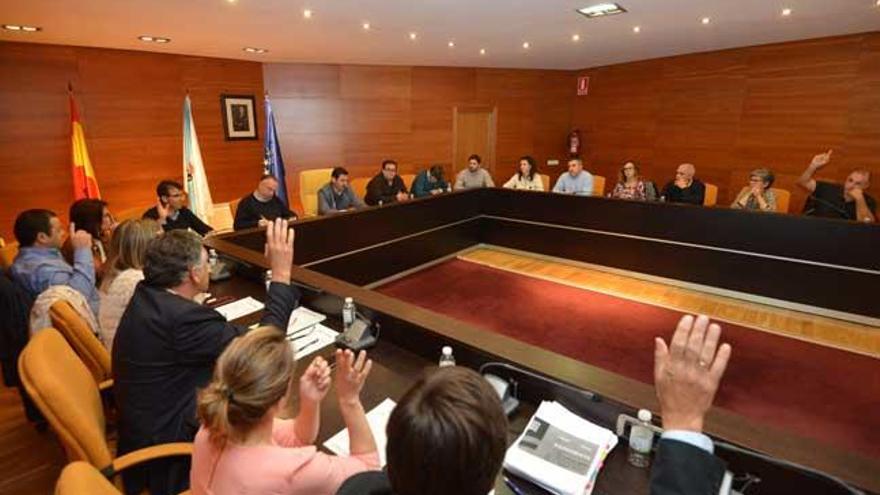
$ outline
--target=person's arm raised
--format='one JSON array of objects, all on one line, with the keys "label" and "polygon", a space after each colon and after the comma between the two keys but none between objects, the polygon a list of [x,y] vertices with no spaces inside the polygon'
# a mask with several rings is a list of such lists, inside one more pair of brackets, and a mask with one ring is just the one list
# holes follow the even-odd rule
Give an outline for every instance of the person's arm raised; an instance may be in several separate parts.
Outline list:
[{"label": "person's arm raised", "polygon": [[810,164],[798,179],[797,184],[804,189],[811,193],[815,191],[816,187],[816,182],[813,177],[816,171],[829,163],[833,152],[830,148],[827,152],[818,154],[814,156]]},{"label": "person's arm raised", "polygon": [[363,406],[360,400],[360,392],[372,366],[372,361],[366,358],[366,351],[361,351],[357,356],[350,350],[336,350],[336,374],[335,378],[336,392],[341,413],[349,432],[349,449],[351,455],[360,455],[374,452],[378,449],[369,426]]}]

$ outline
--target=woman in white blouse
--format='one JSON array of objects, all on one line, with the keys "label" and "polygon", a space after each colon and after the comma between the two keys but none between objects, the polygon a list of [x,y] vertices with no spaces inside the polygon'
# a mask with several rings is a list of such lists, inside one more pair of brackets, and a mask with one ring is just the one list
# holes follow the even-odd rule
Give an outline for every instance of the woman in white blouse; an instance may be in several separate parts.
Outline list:
[{"label": "woman in white blouse", "polygon": [[539,174],[538,174],[535,160],[530,156],[522,156],[519,161],[519,171],[511,177],[502,187],[507,188],[524,190],[545,191],[544,185]]},{"label": "woman in white blouse", "polygon": [[101,339],[108,349],[112,349],[113,340],[120,320],[138,283],[144,278],[143,271],[145,253],[148,242],[160,234],[161,229],[158,223],[149,219],[124,220],[114,231],[110,243],[110,253],[105,274],[100,287],[101,302],[99,309],[99,318]]}]

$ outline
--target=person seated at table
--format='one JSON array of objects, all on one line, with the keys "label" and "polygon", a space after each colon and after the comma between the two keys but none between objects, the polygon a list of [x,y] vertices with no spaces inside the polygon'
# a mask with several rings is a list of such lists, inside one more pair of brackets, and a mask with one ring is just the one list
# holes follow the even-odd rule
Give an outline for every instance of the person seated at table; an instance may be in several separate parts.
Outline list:
[{"label": "person seated at table", "polygon": [[409,199],[407,188],[400,176],[398,174],[398,165],[396,161],[389,159],[382,161],[382,167],[381,172],[372,178],[367,185],[366,194],[364,200],[367,205],[375,205],[406,201]]},{"label": "person seated at table", "polygon": [[411,186],[411,190],[414,197],[419,198],[440,194],[447,191],[449,187],[448,183],[444,179],[444,171],[442,165],[436,164],[427,169],[422,171],[415,177]]},{"label": "person seated at table", "polygon": [[[107,260],[107,247],[116,223],[109,210],[107,202],[100,199],[79,199],[72,204],[69,211],[70,222],[76,224],[78,228],[89,232],[92,237],[92,248],[97,284],[101,281],[104,271],[104,265]],[[63,244],[61,248],[62,255],[69,264],[73,264],[73,251],[70,237]]]},{"label": "person seated at table", "polygon": [[618,181],[611,193],[610,197],[617,199],[622,199],[644,201],[655,201],[657,196],[655,187],[652,182],[644,180],[640,173],[640,167],[632,160],[626,162],[620,170],[618,176]]},{"label": "person seated at table", "polygon": [[771,189],[773,183],[775,179],[774,174],[768,168],[759,168],[752,171],[750,175],[750,184],[742,189],[733,203],[731,207],[735,209],[741,209],[763,211],[776,211],[776,200],[775,195]]},{"label": "person seated at table", "polygon": [[289,219],[297,217],[277,195],[278,182],[277,178],[270,174],[264,174],[260,179],[255,191],[240,199],[236,209],[233,230],[239,230],[256,227],[266,227],[277,218]]},{"label": "person seated at table", "polygon": [[386,427],[387,446],[386,450],[387,472],[369,472],[358,475],[347,481],[337,493],[343,495],[371,494],[376,495],[485,495],[491,491],[502,465],[507,445],[508,422],[497,394],[486,379],[471,369],[455,366],[428,371],[406,392],[392,412]]},{"label": "person seated at table", "polygon": [[182,184],[169,180],[163,180],[157,185],[156,192],[158,198],[156,206],[149,209],[143,214],[143,218],[156,220],[166,232],[172,230],[185,230],[189,229],[203,236],[214,230],[212,227],[204,222],[186,206],[186,195]]},{"label": "person seated at table", "polygon": [[[297,384],[294,380],[295,361],[291,345],[284,332],[272,327],[262,327],[234,340],[218,359],[212,381],[198,395],[198,415],[201,425],[193,446],[191,484],[193,494],[271,493],[292,495],[333,494],[346,479],[355,474],[380,468],[379,454],[360,399],[360,393],[372,365],[363,350],[356,356],[349,350],[336,352],[335,388],[339,409],[349,433],[350,456],[334,456],[318,451],[314,443],[319,432],[321,403],[331,386],[330,365],[321,357],[316,357],[303,373]],[[299,415],[294,419],[283,419],[279,416],[287,407],[294,390],[298,391]]]},{"label": "person seated at table", "polygon": [[163,232],[156,221],[149,219],[134,219],[124,221],[115,228],[109,244],[109,250],[105,273],[100,285],[100,293],[101,303],[98,315],[99,329],[102,341],[107,348],[112,350],[112,345],[119,322],[139,282],[144,279],[143,270],[146,249],[149,241]]},{"label": "person seated at table", "polygon": [[818,170],[829,163],[833,149],[821,154],[815,156],[808,167],[797,181],[798,185],[810,193],[804,209],[805,215],[861,221],[870,223],[876,221],[876,200],[865,192],[870,186],[870,171],[866,169],[858,169],[851,171],[843,185],[822,181],[817,181],[813,177]]},{"label": "person seated at table", "polygon": [[457,174],[454,186],[455,191],[474,188],[495,187],[493,180],[488,171],[481,166],[481,157],[476,154],[469,155],[467,167]]},{"label": "person seated at table", "polygon": [[14,224],[14,234],[19,243],[19,251],[10,269],[11,278],[34,299],[51,286],[59,285],[68,286],[84,296],[93,314],[98,314],[100,304],[92,251],[92,235],[71,222],[69,229],[70,242],[73,250],[73,264],[67,264],[60,251],[64,230],[60,220],[54,212],[44,209],[31,209],[23,212],[18,215]]},{"label": "person seated at table", "polygon": [[689,163],[685,163],[678,166],[675,179],[666,184],[661,194],[664,201],[672,203],[681,203],[697,205],[703,205],[705,196],[705,185],[699,180],[695,178],[695,166]]},{"label": "person seated at table", "polygon": [[349,177],[349,173],[344,167],[335,167],[331,173],[331,180],[318,191],[318,215],[324,215],[362,208],[366,206],[364,203],[350,187]]},{"label": "person seated at table", "polygon": [[553,192],[565,194],[584,196],[589,196],[593,194],[593,176],[583,168],[583,161],[579,158],[573,158],[568,161],[568,172],[560,175],[553,189]]},{"label": "person seated at table", "polygon": [[702,432],[706,415],[711,406],[732,353],[732,347],[726,343],[719,345],[722,328],[704,316],[694,317],[686,314],[679,322],[669,345],[661,338],[655,338],[654,380],[661,413],[663,429],[651,471],[650,491],[651,495],[699,495],[719,493],[725,470],[725,463],[713,455],[714,447],[712,440]]},{"label": "person seated at table", "polygon": [[[199,426],[196,416],[196,389],[208,384],[216,360],[232,339],[246,332],[248,327],[231,324],[216,310],[195,302],[196,297],[208,290],[210,270],[207,253],[198,234],[189,231],[172,230],[150,241],[145,252],[144,279],[137,287],[119,323],[112,350],[113,393],[117,408],[118,434],[117,455],[121,456],[138,449],[169,442],[192,442]],[[271,282],[267,291],[262,324],[285,329],[300,296],[298,290],[290,284],[294,236],[286,220],[278,219],[266,231],[266,251],[271,273]],[[190,458],[176,457],[154,461],[125,471],[123,479],[127,493],[140,493],[146,490],[153,494],[180,493],[189,487]]]},{"label": "person seated at table", "polygon": [[518,170],[502,187],[506,188],[524,190],[544,191],[545,188],[537,169],[536,162],[531,156],[524,156],[520,158]]}]

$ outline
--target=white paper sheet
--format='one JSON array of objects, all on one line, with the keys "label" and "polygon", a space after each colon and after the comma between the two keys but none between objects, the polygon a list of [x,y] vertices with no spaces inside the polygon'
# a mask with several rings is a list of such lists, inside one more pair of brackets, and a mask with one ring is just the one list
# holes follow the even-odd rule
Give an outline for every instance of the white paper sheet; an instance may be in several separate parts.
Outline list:
[{"label": "white paper sheet", "polygon": [[[384,467],[386,463],[385,452],[387,442],[386,431],[386,427],[392,411],[396,405],[396,402],[387,397],[384,401],[375,407],[366,414],[367,420],[376,443],[380,459],[380,464]],[[339,432],[324,443],[326,448],[338,455],[345,456],[349,456],[349,436],[347,428]]]},{"label": "white paper sheet", "polygon": [[248,297],[214,308],[229,321],[231,321],[249,314],[262,310],[265,307],[263,303],[251,297]]},{"label": "white paper sheet", "polygon": [[287,333],[288,335],[297,334],[304,329],[314,325],[320,323],[326,319],[326,315],[314,311],[302,306],[298,306],[291,314],[288,324]]},{"label": "white paper sheet", "polygon": [[303,331],[288,337],[295,352],[295,359],[299,360],[325,347],[334,343],[338,334],[339,333],[321,324],[316,324]]}]

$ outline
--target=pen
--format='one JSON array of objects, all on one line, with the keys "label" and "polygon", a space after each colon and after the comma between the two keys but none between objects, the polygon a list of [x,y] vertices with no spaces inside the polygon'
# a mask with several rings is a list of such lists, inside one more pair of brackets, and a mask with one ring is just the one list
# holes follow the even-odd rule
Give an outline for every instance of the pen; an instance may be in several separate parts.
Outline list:
[{"label": "pen", "polygon": [[505,483],[511,490],[516,495],[525,495],[525,493],[519,486],[506,476],[502,476]]}]

